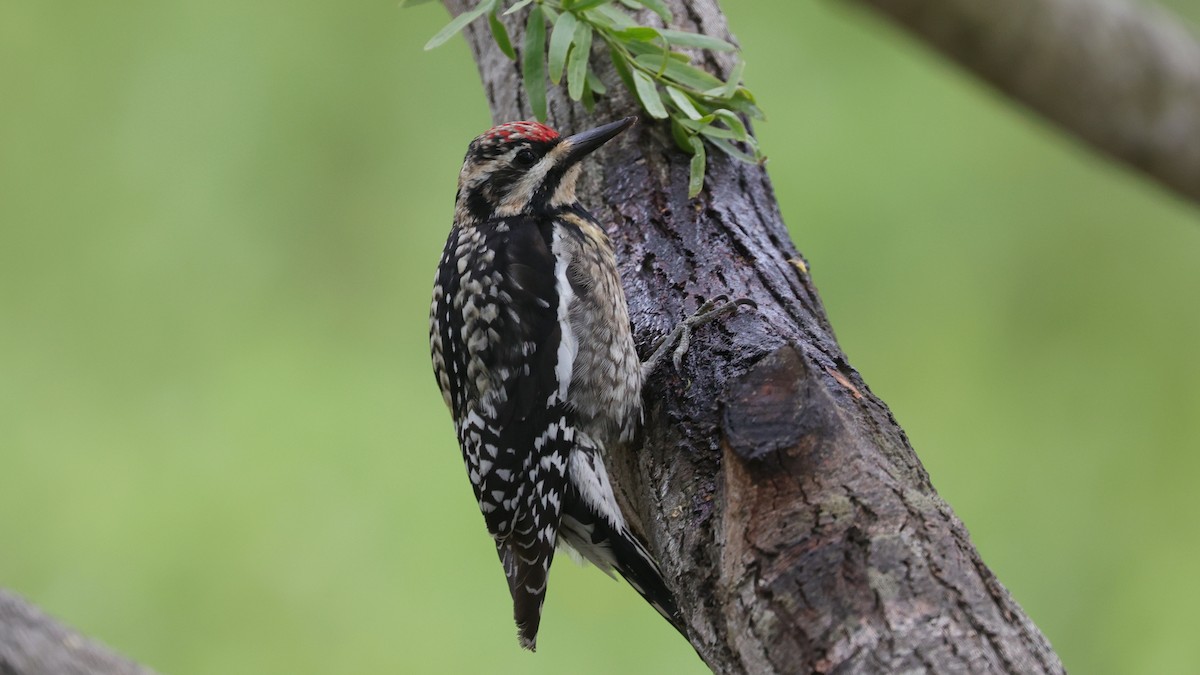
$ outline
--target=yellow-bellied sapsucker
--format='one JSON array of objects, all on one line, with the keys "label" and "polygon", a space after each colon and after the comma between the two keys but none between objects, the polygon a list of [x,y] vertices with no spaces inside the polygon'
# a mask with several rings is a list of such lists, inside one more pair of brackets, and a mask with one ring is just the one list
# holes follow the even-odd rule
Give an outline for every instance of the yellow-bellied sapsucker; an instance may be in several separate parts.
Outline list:
[{"label": "yellow-bellied sapsucker", "polygon": [[455,218],[437,273],[430,316],[431,349],[435,374],[454,421],[470,481],[507,576],[521,645],[534,650],[549,570],[556,546],[569,547],[604,571],[615,570],[682,632],[677,605],[653,558],[631,530],[615,498],[604,463],[604,449],[631,439],[641,419],[643,367],[634,348],[626,302],[609,239],[598,223],[579,203],[575,193],[581,159],[635,122],[628,118],[566,138],[535,122],[512,122],[495,127],[471,142],[459,178]]}]

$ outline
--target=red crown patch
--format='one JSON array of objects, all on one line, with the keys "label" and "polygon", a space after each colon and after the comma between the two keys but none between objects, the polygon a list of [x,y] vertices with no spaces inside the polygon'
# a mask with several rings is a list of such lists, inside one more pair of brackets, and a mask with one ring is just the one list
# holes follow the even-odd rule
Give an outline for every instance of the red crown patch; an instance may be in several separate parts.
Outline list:
[{"label": "red crown patch", "polygon": [[532,121],[515,121],[502,124],[494,127],[484,134],[485,139],[506,142],[525,140],[540,142],[551,141],[559,137],[558,133],[552,129],[540,123]]}]

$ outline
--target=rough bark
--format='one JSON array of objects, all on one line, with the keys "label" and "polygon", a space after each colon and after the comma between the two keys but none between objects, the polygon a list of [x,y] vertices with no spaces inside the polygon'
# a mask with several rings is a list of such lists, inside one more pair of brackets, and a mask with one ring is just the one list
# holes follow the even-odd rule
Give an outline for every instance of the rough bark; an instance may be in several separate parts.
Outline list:
[{"label": "rough bark", "polygon": [[[643,350],[706,300],[720,294],[754,299],[758,306],[700,328],[679,371],[665,365],[647,382],[647,411],[641,448],[612,454],[612,469],[680,601],[692,644],[709,666],[719,673],[1062,672],[1062,665],[1045,638],[984,564],[963,525],[937,493],[899,425],[847,361],[837,343],[805,264],[789,239],[764,169],[711,153],[705,190],[696,200],[687,198],[688,161],[670,142],[664,125],[646,121],[613,142],[591,165],[581,186],[583,203],[610,227],[639,345]],[[517,67],[496,49],[486,26],[480,21],[466,30],[496,122],[530,117]],[[550,124],[571,133],[638,110],[618,84],[592,115],[552,90]],[[714,0],[668,0],[679,26],[728,38],[726,23]],[[729,62],[707,54],[703,65],[723,75]],[[505,19],[520,44],[524,13]],[[475,0],[444,0],[455,15]]]},{"label": "rough bark", "polygon": [[0,590],[0,675],[153,675],[153,671],[121,657],[102,645],[63,625],[11,592]]},{"label": "rough bark", "polygon": [[1121,0],[1006,0],[1002,2],[974,0],[847,0],[878,11],[1009,96],[1100,151],[1139,170],[1193,202],[1200,202],[1200,44],[1179,22],[1162,9]]}]

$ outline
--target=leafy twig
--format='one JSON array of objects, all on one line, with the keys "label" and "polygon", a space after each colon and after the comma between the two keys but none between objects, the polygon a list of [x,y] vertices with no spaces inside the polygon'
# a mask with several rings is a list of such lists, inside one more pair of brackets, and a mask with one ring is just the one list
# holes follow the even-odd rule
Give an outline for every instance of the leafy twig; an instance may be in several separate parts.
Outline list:
[{"label": "leafy twig", "polygon": [[[739,57],[725,82],[691,64],[689,56],[675,48],[737,52],[737,47],[722,39],[697,33],[639,25],[625,9],[653,11],[668,24],[674,17],[660,0],[519,0],[480,0],[476,6],[456,17],[424,46],[428,50],[441,45],[471,22],[486,15],[497,45],[509,58],[516,59],[510,36],[498,16],[511,14],[531,4],[522,51],[522,72],[531,107],[538,120],[546,120],[547,79],[558,85],[565,74],[569,98],[581,102],[590,112],[596,96],[605,94],[606,86],[598,77],[592,62],[592,45],[597,38],[604,43],[618,75],[652,118],[669,120],[677,146],[692,156],[689,195],[695,197],[703,186],[706,161],[705,144],[742,161],[761,163],[765,159],[742,117],[763,119],[752,94],[741,84],[745,63]],[[402,0],[401,7],[423,3],[429,0]]]}]

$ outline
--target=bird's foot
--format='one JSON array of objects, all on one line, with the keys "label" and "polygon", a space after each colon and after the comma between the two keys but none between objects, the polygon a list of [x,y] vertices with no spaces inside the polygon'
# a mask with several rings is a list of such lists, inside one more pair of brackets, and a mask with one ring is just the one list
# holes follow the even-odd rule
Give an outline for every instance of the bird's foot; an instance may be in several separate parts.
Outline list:
[{"label": "bird's foot", "polygon": [[719,295],[701,305],[693,314],[676,325],[672,331],[655,343],[653,353],[642,365],[643,378],[647,377],[654,371],[670,349],[678,341],[672,355],[672,360],[676,371],[680,369],[683,356],[688,351],[693,330],[722,316],[736,310],[739,306],[746,306],[756,309],[757,305],[753,300],[746,298],[731,300],[725,295]]}]

